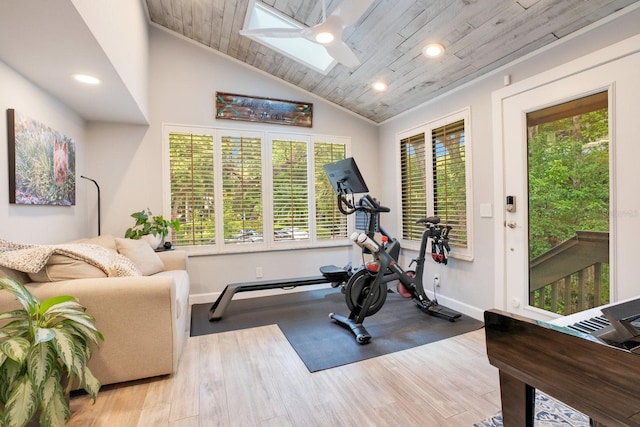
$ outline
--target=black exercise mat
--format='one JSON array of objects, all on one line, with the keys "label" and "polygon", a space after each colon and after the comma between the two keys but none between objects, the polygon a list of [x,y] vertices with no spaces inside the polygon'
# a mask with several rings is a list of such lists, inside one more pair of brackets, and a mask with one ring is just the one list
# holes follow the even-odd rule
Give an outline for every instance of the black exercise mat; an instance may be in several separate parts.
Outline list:
[{"label": "black exercise mat", "polygon": [[277,324],[310,372],[314,372],[363,360],[429,343],[475,330],[483,326],[482,322],[464,315],[455,322],[425,314],[418,309],[413,302],[394,293],[390,293],[385,304],[379,312],[365,320],[364,325],[373,338],[369,344],[359,346],[350,330],[340,326],[327,316],[332,312],[348,314],[344,296],[339,289],[320,289],[273,296],[234,300],[229,305],[221,320],[210,322],[207,316],[211,303],[192,305],[191,336],[203,335],[273,324]]}]

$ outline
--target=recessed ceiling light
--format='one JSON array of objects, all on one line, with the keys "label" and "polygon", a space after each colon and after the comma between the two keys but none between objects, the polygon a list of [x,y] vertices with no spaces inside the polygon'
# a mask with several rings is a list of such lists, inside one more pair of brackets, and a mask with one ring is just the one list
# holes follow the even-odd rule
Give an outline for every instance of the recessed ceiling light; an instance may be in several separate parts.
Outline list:
[{"label": "recessed ceiling light", "polygon": [[86,84],[95,85],[102,83],[99,79],[93,76],[81,74],[74,74],[73,77],[75,80]]},{"label": "recessed ceiling light", "polygon": [[444,50],[445,50],[443,45],[439,43],[433,43],[426,45],[423,49],[423,54],[428,57],[432,57],[432,58],[441,56],[444,52]]},{"label": "recessed ceiling light", "polygon": [[372,84],[372,88],[376,91],[383,91],[387,90],[388,87],[387,84],[381,81],[377,81]]},{"label": "recessed ceiling light", "polygon": [[316,35],[315,38],[318,43],[325,44],[331,43],[334,39],[334,35],[332,33],[328,32],[321,32]]}]

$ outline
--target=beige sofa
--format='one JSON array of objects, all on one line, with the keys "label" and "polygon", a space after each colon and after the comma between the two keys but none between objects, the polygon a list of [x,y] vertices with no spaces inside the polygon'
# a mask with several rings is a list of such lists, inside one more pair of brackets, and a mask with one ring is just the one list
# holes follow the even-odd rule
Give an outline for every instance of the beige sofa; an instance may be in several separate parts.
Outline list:
[{"label": "beige sofa", "polygon": [[[37,297],[42,300],[55,295],[70,295],[75,297],[87,308],[87,312],[95,317],[97,328],[103,333],[105,340],[93,354],[89,364],[90,369],[103,385],[173,373],[175,372],[186,340],[188,316],[188,299],[190,286],[187,265],[188,258],[186,252],[178,250],[154,253],[149,247],[144,256],[160,263],[155,274],[126,277],[91,277],[42,282],[35,282],[31,279],[38,276],[0,266],[0,277],[11,277],[21,282]],[[19,306],[8,292],[0,292],[0,313]],[[112,236],[103,236],[88,242],[101,244],[116,250],[120,249]],[[139,261],[131,254],[134,264]],[[67,272],[74,269],[65,265]]]}]

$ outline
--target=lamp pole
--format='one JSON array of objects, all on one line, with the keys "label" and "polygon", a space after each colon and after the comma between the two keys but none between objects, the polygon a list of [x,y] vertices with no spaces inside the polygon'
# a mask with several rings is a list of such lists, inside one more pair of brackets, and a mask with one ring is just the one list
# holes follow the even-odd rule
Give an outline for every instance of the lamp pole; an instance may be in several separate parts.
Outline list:
[{"label": "lamp pole", "polygon": [[97,198],[98,218],[98,236],[102,235],[101,234],[101,213],[100,198],[101,200],[100,193],[100,188],[98,184],[95,180],[81,175],[80,177],[91,181],[94,183],[97,189]]}]

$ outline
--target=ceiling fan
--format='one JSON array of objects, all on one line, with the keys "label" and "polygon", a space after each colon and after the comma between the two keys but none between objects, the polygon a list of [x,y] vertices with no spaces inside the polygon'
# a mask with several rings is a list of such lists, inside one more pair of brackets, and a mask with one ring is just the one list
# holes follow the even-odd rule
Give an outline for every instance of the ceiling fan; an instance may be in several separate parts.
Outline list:
[{"label": "ceiling fan", "polygon": [[360,61],[352,50],[342,39],[343,29],[356,23],[373,2],[373,0],[344,0],[327,18],[325,0],[322,0],[322,6],[323,18],[322,22],[312,27],[300,28],[258,28],[241,30],[240,34],[244,36],[254,36],[278,38],[303,38],[323,46],[329,55],[338,62],[350,68],[360,65]]}]

